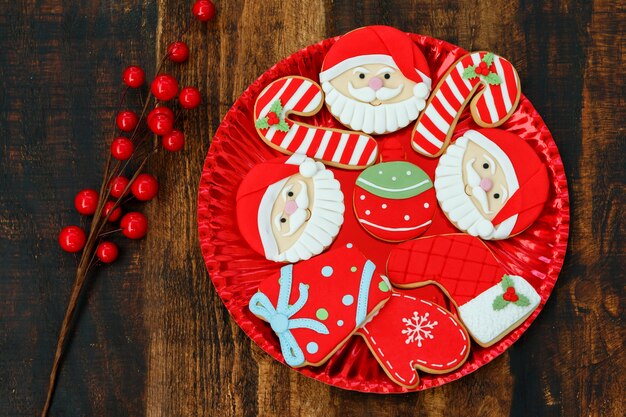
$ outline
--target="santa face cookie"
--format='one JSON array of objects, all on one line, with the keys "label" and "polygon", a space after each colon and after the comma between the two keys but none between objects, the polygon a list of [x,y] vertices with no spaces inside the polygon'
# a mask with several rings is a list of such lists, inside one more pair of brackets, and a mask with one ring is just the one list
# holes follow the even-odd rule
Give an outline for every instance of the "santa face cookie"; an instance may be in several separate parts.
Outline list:
[{"label": "santa face cookie", "polygon": [[252,297],[249,303],[250,312],[268,322],[280,341],[281,350],[287,364],[293,367],[309,365],[317,366],[325,362],[354,332],[361,325],[384,305],[391,295],[390,287],[372,262],[365,258],[351,243],[345,247],[334,250],[310,260],[282,267],[279,273],[265,280],[259,287],[259,292]]},{"label": "santa face cookie", "polygon": [[368,133],[383,134],[401,129],[417,118],[420,112],[425,106],[431,87],[430,70],[423,54],[406,33],[387,26],[368,26],[350,32],[340,38],[329,51],[325,58],[320,75],[320,81],[325,94],[325,101],[331,113],[343,124],[351,129]]},{"label": "santa face cookie", "polygon": [[415,165],[404,161],[396,161],[377,164],[365,170],[356,180],[353,197],[355,214],[362,227],[369,233],[382,240],[394,242],[403,241],[417,237],[426,231],[432,222],[432,217],[436,206],[435,193],[432,182],[426,173]]},{"label": "santa face cookie", "polygon": [[299,154],[295,154],[289,158],[283,157],[255,166],[244,179],[237,193],[237,218],[240,231],[252,248],[270,260],[278,262],[296,262],[320,254],[330,245],[339,232],[345,208],[339,182],[334,177],[333,173],[325,168],[323,164]]},{"label": "santa face cookie", "polygon": [[459,315],[473,339],[482,346],[491,346],[520,324],[536,309],[540,302],[540,297],[537,292],[524,278],[508,274],[481,240],[464,234],[423,237],[422,238],[400,244],[391,251],[387,265],[387,275],[395,286],[410,288],[431,284],[439,286],[457,306]]},{"label": "santa face cookie", "polygon": [[469,130],[446,149],[446,153],[441,157],[435,172],[435,187],[437,198],[442,209],[448,218],[457,228],[470,234],[488,240],[504,239],[517,234],[529,227],[540,214],[547,199],[549,186],[547,172],[544,165],[531,147],[517,135],[498,129]]}]

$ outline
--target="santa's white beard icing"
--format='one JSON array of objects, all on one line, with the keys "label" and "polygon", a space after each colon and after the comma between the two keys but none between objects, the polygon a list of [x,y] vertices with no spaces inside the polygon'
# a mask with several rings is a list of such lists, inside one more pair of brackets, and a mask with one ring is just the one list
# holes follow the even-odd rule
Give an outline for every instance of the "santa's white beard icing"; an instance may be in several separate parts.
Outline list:
[{"label": "santa's white beard icing", "polygon": [[[429,90],[424,84],[417,84],[413,95],[404,101],[392,103],[382,104],[375,106],[368,102],[364,102],[345,95],[335,88],[328,81],[321,84],[325,94],[325,101],[331,113],[343,124],[353,130],[370,134],[374,133],[381,134],[388,132],[392,132],[407,126],[411,122],[417,119],[420,111],[424,109]],[[392,98],[394,91],[387,89],[374,90],[364,87],[354,91],[353,94],[361,95],[363,99],[372,101],[377,98],[384,100],[385,95]],[[370,91],[362,91],[366,89]]]}]

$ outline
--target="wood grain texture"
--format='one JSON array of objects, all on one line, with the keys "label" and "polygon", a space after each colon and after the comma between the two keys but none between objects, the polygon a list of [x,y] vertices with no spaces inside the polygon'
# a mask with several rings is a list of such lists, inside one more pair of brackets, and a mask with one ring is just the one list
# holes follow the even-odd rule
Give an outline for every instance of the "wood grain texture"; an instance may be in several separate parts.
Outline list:
[{"label": "wood grain texture", "polygon": [[[149,168],[162,182],[157,201],[144,206],[152,227],[143,242],[122,242],[123,255],[115,265],[100,269],[88,291],[62,370],[51,414],[55,416],[447,416],[622,416],[625,410],[624,249],[624,76],[626,9],[623,2],[603,0],[523,1],[446,1],[217,0],[218,18],[205,26],[194,26],[186,38],[193,53],[188,63],[171,69],[184,85],[198,85],[206,96],[205,104],[183,123],[188,145],[181,154],[157,156]],[[248,339],[229,316],[212,287],[199,250],[196,223],[197,188],[209,141],[230,106],[246,87],[275,62],[310,43],[376,22],[443,39],[471,50],[486,48],[507,57],[519,71],[524,91],[544,118],[560,148],[569,181],[573,217],[567,260],[548,305],[520,341],[495,361],[455,383],[425,392],[398,396],[367,395],[335,389],[304,377],[275,362]],[[80,222],[70,203],[78,189],[98,186],[121,85],[120,72],[127,64],[138,63],[150,70],[189,18],[192,1],[144,1],[0,0],[0,348],[0,416],[33,416],[43,404],[54,345],[73,278],[76,259],[58,250],[56,238],[60,226]]]}]

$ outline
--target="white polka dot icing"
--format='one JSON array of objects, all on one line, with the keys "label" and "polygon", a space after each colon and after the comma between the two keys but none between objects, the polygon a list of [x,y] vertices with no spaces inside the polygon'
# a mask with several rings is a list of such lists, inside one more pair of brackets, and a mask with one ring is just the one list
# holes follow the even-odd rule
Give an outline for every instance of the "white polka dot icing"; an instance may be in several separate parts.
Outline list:
[{"label": "white polka dot icing", "polygon": [[429,203],[425,202],[423,207],[427,209],[428,208],[430,207]]},{"label": "white polka dot icing", "polygon": [[344,323],[343,320],[338,320],[337,322],[337,326],[341,327],[341,325],[342,327]]},{"label": "white polka dot icing", "polygon": [[345,246],[348,248],[352,248],[353,246],[353,244],[351,243],[349,243]]},{"label": "white polka dot icing", "polygon": [[342,298],[342,303],[347,306],[348,306],[352,305],[354,301],[354,297],[352,295],[348,294]]},{"label": "white polka dot icing", "polygon": [[404,220],[406,221],[410,220],[410,216],[408,214],[404,216]]},{"label": "white polka dot icing", "polygon": [[365,195],[362,194],[360,197],[360,200],[365,200]]},{"label": "white polka dot icing", "polygon": [[306,345],[306,349],[308,353],[313,354],[317,353],[319,348],[316,342],[310,342]]},{"label": "white polka dot icing", "polygon": [[384,209],[388,208],[387,207],[387,204],[382,204],[381,208],[382,207]]},{"label": "white polka dot icing", "polygon": [[370,210],[366,210],[365,213],[366,215],[370,215],[371,213],[371,211]]},{"label": "white polka dot icing", "polygon": [[333,273],[333,268],[330,266],[324,266],[321,271],[322,275],[325,277],[330,277]]}]

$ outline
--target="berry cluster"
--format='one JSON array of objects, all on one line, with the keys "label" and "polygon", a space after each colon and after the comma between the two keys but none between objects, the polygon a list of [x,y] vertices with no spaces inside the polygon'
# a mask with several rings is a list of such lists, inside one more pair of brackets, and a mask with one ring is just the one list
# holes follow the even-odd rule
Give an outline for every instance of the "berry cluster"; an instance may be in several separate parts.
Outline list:
[{"label": "berry cluster", "polygon": [[481,60],[480,64],[475,67],[475,72],[476,74],[485,76],[489,74],[491,71],[489,67],[486,62],[482,61]]}]

